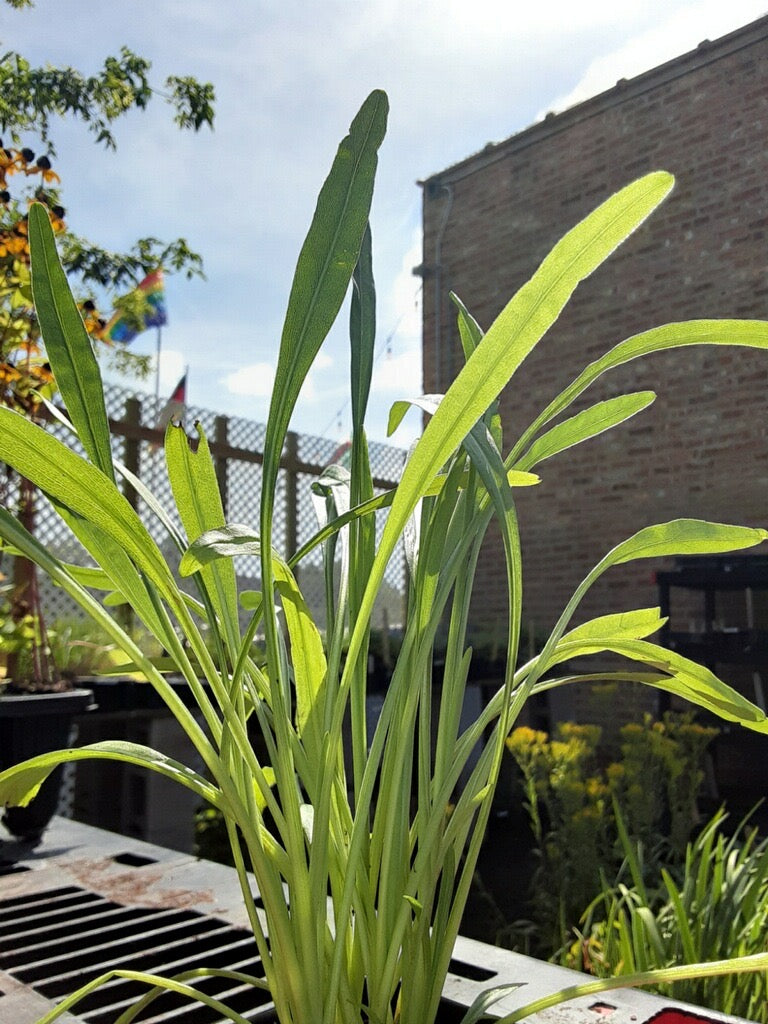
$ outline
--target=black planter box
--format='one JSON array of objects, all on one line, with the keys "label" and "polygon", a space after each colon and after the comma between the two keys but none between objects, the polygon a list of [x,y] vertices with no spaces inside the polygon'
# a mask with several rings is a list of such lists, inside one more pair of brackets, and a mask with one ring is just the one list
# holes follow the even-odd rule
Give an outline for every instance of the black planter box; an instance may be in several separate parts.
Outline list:
[{"label": "black planter box", "polygon": [[[92,705],[93,695],[90,690],[76,689],[58,693],[42,693],[0,696],[0,770],[6,769],[22,761],[40,754],[66,747],[70,741],[73,719]],[[28,843],[36,844],[58,807],[63,766],[59,766],[49,777],[28,807],[6,809],[1,821],[14,836]]]}]

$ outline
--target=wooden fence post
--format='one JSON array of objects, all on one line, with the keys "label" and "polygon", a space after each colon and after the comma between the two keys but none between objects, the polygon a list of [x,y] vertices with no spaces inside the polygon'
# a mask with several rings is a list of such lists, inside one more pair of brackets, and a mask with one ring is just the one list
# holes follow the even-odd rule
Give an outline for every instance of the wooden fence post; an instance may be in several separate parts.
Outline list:
[{"label": "wooden fence post", "polygon": [[295,432],[289,431],[286,438],[285,454],[282,465],[286,473],[285,540],[285,548],[286,558],[290,558],[298,548],[298,437]]},{"label": "wooden fence post", "polygon": [[[136,396],[126,398],[125,407],[125,421],[126,427],[124,461],[125,467],[140,479],[140,448],[139,429],[141,425],[141,402]],[[127,479],[123,481],[124,496],[135,510],[138,506],[138,495],[135,488]]]},{"label": "wooden fence post", "polygon": [[[227,516],[229,494],[228,489],[228,459],[226,455],[214,454],[214,461],[215,473],[218,484],[225,517]],[[215,427],[214,431],[216,450],[225,450],[228,446],[228,417],[218,414],[215,419]]]}]

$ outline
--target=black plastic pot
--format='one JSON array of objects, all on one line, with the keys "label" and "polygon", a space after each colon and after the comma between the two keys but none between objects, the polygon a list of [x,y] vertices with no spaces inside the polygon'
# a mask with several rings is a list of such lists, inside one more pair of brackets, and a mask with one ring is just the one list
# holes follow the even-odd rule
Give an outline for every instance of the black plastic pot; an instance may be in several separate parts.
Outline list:
[{"label": "black plastic pot", "polygon": [[[93,695],[90,690],[76,689],[58,693],[42,693],[0,696],[0,769],[5,769],[36,755],[66,747],[69,742],[74,717],[82,713],[92,704]],[[12,807],[5,810],[1,821],[11,834],[27,844],[36,845],[57,809],[64,766],[59,766],[47,779],[34,799],[27,807]]]}]

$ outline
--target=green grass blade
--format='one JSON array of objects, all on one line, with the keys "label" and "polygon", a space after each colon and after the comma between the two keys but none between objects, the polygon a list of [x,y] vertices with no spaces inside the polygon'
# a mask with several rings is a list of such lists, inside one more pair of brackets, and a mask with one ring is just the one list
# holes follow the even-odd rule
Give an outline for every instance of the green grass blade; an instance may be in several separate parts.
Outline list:
[{"label": "green grass blade", "polygon": [[109,427],[100,372],[93,348],[59,260],[47,209],[41,203],[34,203],[29,210],[29,234],[33,296],[47,355],[60,392],[77,433],[90,459],[109,479],[114,480]]}]

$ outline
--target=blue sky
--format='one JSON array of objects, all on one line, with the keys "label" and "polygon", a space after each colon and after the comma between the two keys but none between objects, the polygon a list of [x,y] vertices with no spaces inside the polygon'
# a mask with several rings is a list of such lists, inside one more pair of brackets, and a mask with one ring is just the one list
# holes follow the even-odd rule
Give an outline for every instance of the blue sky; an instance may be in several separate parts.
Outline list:
[{"label": "blue sky", "polygon": [[[191,74],[214,83],[217,94],[215,131],[195,134],[174,129],[169,108],[159,101],[117,126],[118,152],[97,148],[83,125],[65,124],[53,128],[69,226],[104,246],[119,250],[140,236],[183,237],[204,256],[207,282],[167,279],[169,322],[163,333],[160,392],[168,394],[188,364],[189,400],[192,405],[259,420],[266,418],[270,382],[295,261],[314,208],[315,199],[339,142],[358,106],[373,87],[385,88],[391,98],[390,128],[381,153],[372,224],[378,297],[378,346],[369,427],[370,438],[385,441],[387,411],[394,400],[421,393],[419,280],[410,271],[420,260],[421,194],[416,182],[493,142],[520,131],[552,110],[561,109],[768,13],[765,0],[616,0],[546,1],[524,5],[508,0],[204,0],[125,0],[117,5],[89,0],[37,0],[34,10],[14,11],[2,5],[2,50],[17,49],[34,63],[71,64],[86,73],[97,70],[104,58],[126,44],[153,62],[152,81],[159,87],[169,73]],[[297,430],[343,439],[348,434],[346,309],[310,375],[292,425]],[[411,413],[392,441],[407,444],[419,427],[419,417]],[[137,352],[154,352],[154,333],[149,331],[134,342]]]}]

